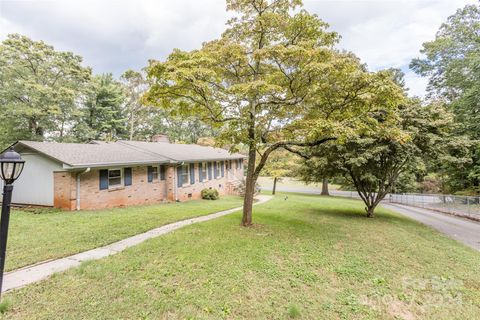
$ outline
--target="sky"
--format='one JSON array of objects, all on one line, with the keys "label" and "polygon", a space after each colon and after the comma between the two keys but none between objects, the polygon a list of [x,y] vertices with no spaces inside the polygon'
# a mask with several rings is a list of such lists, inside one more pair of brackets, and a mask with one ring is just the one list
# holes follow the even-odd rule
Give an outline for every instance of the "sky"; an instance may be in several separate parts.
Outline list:
[{"label": "sky", "polygon": [[[93,68],[94,73],[112,72],[117,77],[130,68],[138,70],[147,65],[148,59],[162,60],[175,48],[186,50],[199,48],[203,42],[218,38],[225,28],[225,24],[231,13],[226,12],[225,0],[32,0],[0,0],[0,42],[10,33],[21,33],[35,40],[42,40],[62,51],[71,51],[83,57],[85,65]],[[343,37],[337,47],[354,52],[373,71],[393,67],[402,69],[406,75],[406,83],[411,95],[424,96],[428,79],[419,77],[408,68],[410,61],[419,56],[422,43],[433,40],[440,25],[459,8],[467,4],[478,3],[478,0],[304,0],[305,9],[330,24],[330,29],[339,33]]]}]

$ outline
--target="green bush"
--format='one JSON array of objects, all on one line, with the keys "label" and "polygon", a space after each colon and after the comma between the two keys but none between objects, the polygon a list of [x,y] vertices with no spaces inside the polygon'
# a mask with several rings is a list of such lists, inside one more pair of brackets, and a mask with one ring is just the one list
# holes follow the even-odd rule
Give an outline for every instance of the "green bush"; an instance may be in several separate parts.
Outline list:
[{"label": "green bush", "polygon": [[219,199],[219,192],[215,189],[203,189],[201,192],[202,199],[209,200],[215,200]]}]

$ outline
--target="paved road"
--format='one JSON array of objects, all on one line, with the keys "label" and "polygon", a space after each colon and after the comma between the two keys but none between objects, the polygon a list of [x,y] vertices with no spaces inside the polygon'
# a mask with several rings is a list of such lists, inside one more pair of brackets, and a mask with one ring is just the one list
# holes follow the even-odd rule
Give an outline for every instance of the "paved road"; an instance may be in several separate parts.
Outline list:
[{"label": "paved road", "polygon": [[419,208],[396,204],[382,204],[382,206],[402,214],[416,220],[437,230],[479,251],[480,251],[480,223],[474,221],[453,216],[425,209]]},{"label": "paved road", "polygon": [[[387,208],[409,217],[431,227],[468,246],[480,251],[480,223],[470,220],[449,215],[426,209],[402,205],[398,204],[382,203],[383,206]],[[276,191],[293,192],[311,194],[319,194],[321,191],[312,188],[280,187]],[[329,194],[336,196],[352,197],[352,193],[348,191],[331,190]],[[266,187],[262,190],[271,190],[271,187]],[[353,196],[357,197],[355,194]]]}]

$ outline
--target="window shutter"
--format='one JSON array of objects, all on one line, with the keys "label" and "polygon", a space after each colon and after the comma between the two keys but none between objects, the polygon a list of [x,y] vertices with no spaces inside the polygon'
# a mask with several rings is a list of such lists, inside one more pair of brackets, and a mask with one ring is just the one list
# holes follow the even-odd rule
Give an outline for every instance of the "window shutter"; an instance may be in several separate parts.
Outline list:
[{"label": "window shutter", "polygon": [[194,163],[190,163],[190,184],[194,184],[195,182],[195,167]]},{"label": "window shutter", "polygon": [[217,161],[213,162],[213,167],[214,179],[218,178],[217,177],[217,162],[215,162]]},{"label": "window shutter", "polygon": [[243,159],[239,159],[239,168],[242,169],[243,163]]},{"label": "window shutter", "polygon": [[235,161],[236,166],[235,164],[237,170],[238,168],[239,170],[239,161],[237,158]]},{"label": "window shutter", "polygon": [[102,170],[99,170],[99,188],[100,190],[104,190],[108,189],[108,170],[106,169]]},{"label": "window shutter", "polygon": [[153,167],[151,166],[146,167],[148,168],[147,170],[148,182],[152,182],[153,180]]},{"label": "window shutter", "polygon": [[208,179],[211,180],[212,180],[212,163],[210,162],[208,162]]},{"label": "window shutter", "polygon": [[224,161],[222,161],[220,162],[221,168],[221,177],[224,177],[225,174],[224,169],[225,171],[224,165]]},{"label": "window shutter", "polygon": [[129,186],[132,185],[132,168],[124,168],[124,184],[125,186]]},{"label": "window shutter", "polygon": [[165,180],[165,173],[166,169],[164,165],[161,165],[160,168],[160,180]]},{"label": "window shutter", "polygon": [[198,166],[199,178],[199,182],[203,182],[203,178],[204,180],[202,169],[203,171],[203,163],[199,163]]},{"label": "window shutter", "polygon": [[178,187],[182,187],[183,184],[182,179],[182,168],[183,167],[179,166],[177,168],[177,185]]}]

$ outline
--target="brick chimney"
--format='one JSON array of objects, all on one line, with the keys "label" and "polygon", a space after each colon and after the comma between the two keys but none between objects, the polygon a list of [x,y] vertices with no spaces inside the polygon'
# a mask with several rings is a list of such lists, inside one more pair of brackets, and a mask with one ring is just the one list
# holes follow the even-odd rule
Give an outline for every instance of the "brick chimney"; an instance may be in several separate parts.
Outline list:
[{"label": "brick chimney", "polygon": [[158,135],[153,135],[151,138],[151,142],[155,142],[170,143],[170,141],[168,135],[164,134],[156,134]]}]

